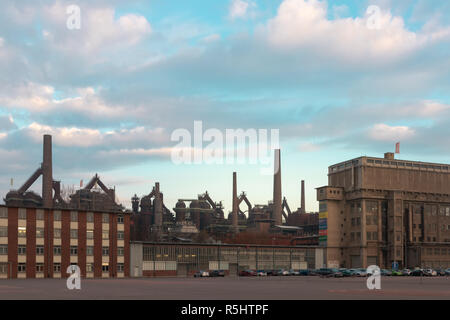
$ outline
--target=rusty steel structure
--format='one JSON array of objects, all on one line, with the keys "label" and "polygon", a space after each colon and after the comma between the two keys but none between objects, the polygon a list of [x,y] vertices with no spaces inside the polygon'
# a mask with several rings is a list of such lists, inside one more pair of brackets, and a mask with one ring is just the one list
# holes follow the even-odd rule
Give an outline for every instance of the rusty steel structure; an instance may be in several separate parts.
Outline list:
[{"label": "rusty steel structure", "polygon": [[[43,135],[43,161],[40,166],[18,190],[12,190],[8,192],[4,199],[6,206],[41,208],[51,209],[53,208],[81,210],[91,210],[114,211],[120,212],[124,210],[123,206],[116,203],[115,198],[115,190],[107,188],[96,174],[84,189],[77,190],[74,194],[70,195],[68,201],[64,200],[61,193],[61,182],[53,179],[52,140],[52,135]],[[30,188],[42,175],[42,193],[41,195],[29,190]],[[100,191],[92,190],[97,184],[101,189]]]}]

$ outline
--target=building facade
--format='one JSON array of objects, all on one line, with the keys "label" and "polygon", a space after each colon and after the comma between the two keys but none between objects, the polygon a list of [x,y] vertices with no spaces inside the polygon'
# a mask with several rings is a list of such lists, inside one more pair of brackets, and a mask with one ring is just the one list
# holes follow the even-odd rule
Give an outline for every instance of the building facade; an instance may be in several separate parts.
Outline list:
[{"label": "building facade", "polygon": [[129,214],[113,212],[94,212],[52,209],[27,208],[0,206],[0,278],[63,278],[68,277],[67,268],[71,265],[79,265],[82,278],[93,278],[124,277],[129,276],[129,222]]},{"label": "building facade", "polygon": [[265,270],[316,269],[324,266],[324,249],[316,246],[280,246],[258,245],[220,244],[200,244],[168,243],[140,242],[131,242],[130,260],[131,276],[135,277],[170,276],[177,276],[182,277],[191,276],[199,270],[223,270],[228,276],[236,276],[240,271],[249,269],[256,270]]},{"label": "building facade", "polygon": [[444,268],[450,267],[450,165],[400,160],[394,159],[394,154],[388,152],[383,158],[362,157],[330,166],[328,176],[328,186],[317,188],[317,199],[319,203],[319,233],[320,245],[327,248],[326,260],[329,267],[366,267],[370,265],[377,265],[387,269],[398,263],[399,267],[421,267]]}]

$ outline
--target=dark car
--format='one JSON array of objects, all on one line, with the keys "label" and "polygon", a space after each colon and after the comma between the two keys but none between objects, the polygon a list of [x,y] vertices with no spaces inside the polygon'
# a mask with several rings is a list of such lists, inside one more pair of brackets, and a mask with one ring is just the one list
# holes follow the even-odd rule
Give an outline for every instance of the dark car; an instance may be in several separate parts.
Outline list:
[{"label": "dark car", "polygon": [[244,270],[240,272],[239,275],[240,276],[255,276],[257,275],[255,271],[251,270]]},{"label": "dark car", "polygon": [[225,272],[222,270],[214,270],[209,273],[210,278],[211,277],[225,277]]},{"label": "dark car", "polygon": [[328,277],[333,277],[337,278],[338,277],[342,277],[344,276],[342,272],[339,270],[335,268],[333,268],[331,269],[332,273],[325,275]]},{"label": "dark car", "polygon": [[201,271],[196,271],[198,272],[194,273],[194,277],[209,277],[209,272],[200,270]]},{"label": "dark car", "polygon": [[301,269],[303,270],[299,270],[299,275],[302,276],[306,276],[311,275],[310,271],[307,269]]},{"label": "dark car", "polygon": [[445,276],[446,274],[445,270],[440,268],[435,270],[438,276]]},{"label": "dark car", "polygon": [[349,277],[353,276],[353,274],[350,270],[345,268],[342,268],[338,270],[342,273],[343,278],[344,277]]},{"label": "dark car", "polygon": [[424,270],[422,269],[416,269],[411,272],[411,276],[424,276],[425,274]]},{"label": "dark car", "polygon": [[321,276],[326,276],[324,277],[332,275],[334,273],[333,269],[329,268],[322,268],[318,270],[317,269],[316,273]]}]

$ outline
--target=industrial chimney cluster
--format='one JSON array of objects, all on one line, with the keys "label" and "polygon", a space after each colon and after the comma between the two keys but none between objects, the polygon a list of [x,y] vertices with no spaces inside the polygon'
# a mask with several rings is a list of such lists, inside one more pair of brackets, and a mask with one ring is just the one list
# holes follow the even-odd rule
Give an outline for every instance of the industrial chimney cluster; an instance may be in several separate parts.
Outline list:
[{"label": "industrial chimney cluster", "polygon": [[[233,171],[232,190],[232,205],[231,212],[226,216],[221,202],[214,202],[207,191],[193,199],[179,199],[172,211],[165,206],[163,194],[160,189],[160,184],[156,182],[150,193],[140,198],[136,194],[131,200],[132,204],[131,219],[131,239],[141,241],[211,241],[226,240],[246,232],[270,234],[286,234],[297,237],[302,235],[315,236],[318,232],[318,219],[317,214],[307,214],[305,208],[305,183],[301,180],[301,207],[292,213],[286,199],[282,197],[281,176],[281,154],[278,148],[274,153],[273,199],[265,205],[252,205],[244,191],[238,196],[237,173]],[[107,188],[96,173],[86,186],[75,191],[69,195],[62,196],[60,181],[53,180],[52,159],[52,138],[49,134],[43,137],[43,161],[41,165],[25,183],[17,190],[11,190],[4,199],[8,206],[47,208],[61,208],[91,211],[107,211],[124,212],[125,208],[115,202],[115,188]],[[42,175],[42,192],[41,196],[29,189]],[[245,210],[240,208],[245,201]]]}]

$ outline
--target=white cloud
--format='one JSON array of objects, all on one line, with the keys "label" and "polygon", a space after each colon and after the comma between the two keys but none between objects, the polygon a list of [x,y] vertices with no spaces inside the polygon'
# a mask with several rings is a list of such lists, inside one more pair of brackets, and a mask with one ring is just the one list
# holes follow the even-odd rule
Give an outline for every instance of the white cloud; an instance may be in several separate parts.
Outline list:
[{"label": "white cloud", "polygon": [[321,55],[329,55],[350,61],[357,60],[361,62],[368,61],[373,58],[384,60],[399,58],[430,43],[443,36],[435,30],[433,34],[412,32],[406,29],[402,17],[394,16],[388,11],[381,11],[379,15],[381,30],[371,29],[367,27],[369,15],[361,18],[337,18],[331,21],[327,17],[327,2],[317,0],[284,0],[278,10],[277,16],[269,21],[267,27],[269,42],[274,46],[281,48],[308,48]]},{"label": "white cloud", "polygon": [[233,0],[230,6],[229,15],[231,19],[244,18],[248,15],[248,12],[251,7],[255,7],[257,5],[253,2],[249,1],[237,0]]},{"label": "white cloud", "polygon": [[390,126],[382,123],[380,124],[375,124],[369,131],[369,137],[374,140],[379,141],[390,141],[395,142],[393,141],[407,140],[411,138],[415,135],[415,130],[407,126]]}]

